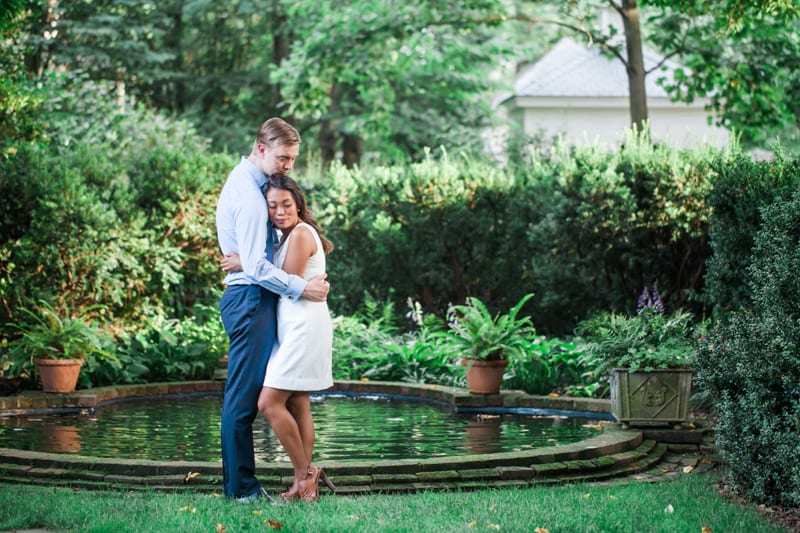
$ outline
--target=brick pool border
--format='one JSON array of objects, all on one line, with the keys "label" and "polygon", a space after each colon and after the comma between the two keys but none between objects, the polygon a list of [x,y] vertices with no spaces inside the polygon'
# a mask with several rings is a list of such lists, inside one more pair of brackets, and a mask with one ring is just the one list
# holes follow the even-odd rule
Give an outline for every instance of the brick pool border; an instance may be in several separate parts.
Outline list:
[{"label": "brick pool border", "polygon": [[[712,453],[713,443],[705,432],[701,430],[622,429],[617,423],[601,423],[598,435],[576,443],[516,452],[388,461],[328,461],[322,464],[337,484],[337,494],[359,494],[429,490],[471,489],[596,480],[630,475],[651,470],[670,453]],[[32,452],[0,448],[0,482],[70,486],[74,488],[221,492],[222,471],[220,462],[133,460],[89,457],[67,454]],[[609,400],[529,395],[521,391],[503,391],[495,395],[477,395],[460,388],[432,385],[384,382],[337,381],[331,391],[355,394],[387,394],[449,404],[458,412],[488,409],[544,409],[570,412],[597,413],[601,418],[611,410]],[[76,391],[71,394],[51,394],[35,391],[0,398],[0,415],[6,416],[30,413],[100,407],[104,404],[144,397],[160,398],[173,395],[223,391],[225,381],[193,381],[104,387]],[[257,463],[259,480],[269,492],[283,491],[291,482],[291,467],[286,463]]]}]

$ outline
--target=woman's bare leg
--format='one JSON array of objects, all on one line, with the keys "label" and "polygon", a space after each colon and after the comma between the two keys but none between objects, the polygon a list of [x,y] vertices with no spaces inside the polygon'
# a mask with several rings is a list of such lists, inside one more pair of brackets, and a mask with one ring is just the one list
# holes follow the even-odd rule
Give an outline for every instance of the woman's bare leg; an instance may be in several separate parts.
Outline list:
[{"label": "woman's bare leg", "polygon": [[289,456],[293,466],[294,474],[294,482],[290,492],[295,492],[303,488],[310,462],[307,455],[297,422],[287,408],[287,404],[295,392],[267,387],[263,387],[258,400],[258,407],[268,420],[273,430]]},{"label": "woman's bare leg", "polygon": [[312,463],[313,449],[315,442],[315,429],[311,411],[310,396],[310,392],[295,392],[287,402],[287,408],[294,418],[297,424],[305,452],[308,463]]}]

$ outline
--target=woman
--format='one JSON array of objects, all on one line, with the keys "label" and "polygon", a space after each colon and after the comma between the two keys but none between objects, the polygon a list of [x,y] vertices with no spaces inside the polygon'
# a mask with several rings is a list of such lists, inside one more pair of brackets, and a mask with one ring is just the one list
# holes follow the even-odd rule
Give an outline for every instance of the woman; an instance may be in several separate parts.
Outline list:
[{"label": "woman", "polygon": [[[332,324],[326,302],[313,302],[305,299],[293,300],[281,297],[278,304],[278,326],[277,339],[268,364],[263,387],[258,400],[258,408],[265,415],[278,439],[286,450],[294,468],[294,481],[288,492],[281,494],[281,500],[316,501],[319,497],[318,485],[321,478],[331,490],[336,489],[322,469],[311,464],[315,435],[310,403],[310,392],[329,388],[333,385],[332,372]],[[296,182],[287,176],[277,175],[267,179],[266,199],[271,222],[283,233],[275,255],[274,264],[288,273],[310,279],[326,270],[326,254],[332,250],[333,244],[323,237]],[[220,264],[227,273],[242,269],[237,255],[229,255]]]}]

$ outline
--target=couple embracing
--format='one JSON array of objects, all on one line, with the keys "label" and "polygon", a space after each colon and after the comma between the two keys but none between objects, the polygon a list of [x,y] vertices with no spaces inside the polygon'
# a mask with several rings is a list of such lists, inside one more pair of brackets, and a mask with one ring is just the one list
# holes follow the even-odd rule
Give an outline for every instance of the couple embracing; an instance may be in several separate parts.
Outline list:
[{"label": "couple embracing", "polygon": [[311,464],[315,433],[310,404],[310,392],[329,388],[333,385],[331,365],[332,325],[326,302],[329,286],[326,280],[326,255],[333,245],[323,237],[296,182],[287,176],[299,154],[300,136],[295,128],[280,118],[270,118],[262,124],[251,151],[230,173],[218,200],[216,219],[218,239],[224,257],[219,264],[228,273],[224,281],[226,288],[220,303],[222,321],[229,337],[228,368],[221,419],[221,435],[224,492],[227,497],[244,502],[270,497],[256,480],[252,424],[259,411],[264,414],[292,462],[295,480],[289,490],[281,495],[282,500],[314,501],[318,499],[320,481],[335,489],[322,469]]}]

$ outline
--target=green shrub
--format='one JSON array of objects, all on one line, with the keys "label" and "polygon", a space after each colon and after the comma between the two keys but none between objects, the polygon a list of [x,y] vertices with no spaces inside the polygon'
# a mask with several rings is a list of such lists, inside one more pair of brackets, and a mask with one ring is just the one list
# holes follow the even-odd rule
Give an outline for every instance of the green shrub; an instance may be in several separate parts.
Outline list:
[{"label": "green shrub", "polygon": [[572,396],[593,396],[599,385],[589,371],[590,367],[586,366],[583,360],[584,350],[574,342],[538,335],[530,340],[524,353],[511,357],[502,386],[506,389],[520,389],[533,395],[564,394]]},{"label": "green shrub", "polygon": [[715,176],[713,190],[708,200],[712,211],[710,237],[713,254],[708,258],[704,294],[704,298],[712,307],[716,314],[752,306],[752,296],[748,282],[748,268],[753,258],[752,253],[756,235],[763,223],[763,208],[779,198],[786,198],[793,193],[800,178],[800,162],[784,160],[780,158],[773,162],[757,162],[746,154],[736,152],[716,158],[713,165]]},{"label": "green shrub", "polygon": [[348,169],[334,166],[328,178],[313,189],[320,219],[337,247],[329,260],[330,278],[346,289],[331,295],[331,306],[338,314],[350,314],[359,306],[363,291],[380,301],[393,293],[398,302],[408,297],[420,302],[428,311],[443,316],[449,306],[462,304],[470,297],[479,297],[492,312],[509,308],[528,292],[538,295],[526,310],[540,331],[557,335],[570,334],[577,322],[602,309],[626,311],[643,286],[658,285],[672,307],[691,306],[702,288],[705,261],[709,254],[707,197],[711,189],[713,149],[683,151],[633,140],[616,154],[594,146],[570,150],[563,146],[546,153],[534,153],[525,165],[502,170],[489,161],[443,155],[405,166]]},{"label": "green shrub", "polygon": [[395,325],[394,306],[390,301],[380,307],[369,298],[365,304],[367,314],[334,318],[333,371],[335,379],[389,381],[451,385],[464,384],[463,374],[450,347],[443,340],[440,334],[444,326],[441,320],[433,315],[423,316],[420,305],[409,301],[411,309],[409,316],[418,327],[414,332],[398,333]]},{"label": "green shrub", "polygon": [[581,322],[575,331],[585,340],[584,349],[592,353],[599,364],[595,371],[596,375],[607,375],[612,368],[623,367],[633,371],[637,370],[648,371],[660,368],[670,368],[691,367],[694,354],[696,338],[692,315],[684,310],[678,310],[668,315],[649,307],[642,307],[633,315],[604,312]]},{"label": "green shrub", "polygon": [[797,266],[800,260],[800,187],[796,185],[789,195],[779,195],[774,204],[762,209],[760,229],[754,238],[755,246],[745,263],[749,265],[745,272],[751,306],[738,310],[711,332],[697,353],[696,367],[699,379],[714,401],[717,418],[715,429],[720,450],[727,459],[733,490],[761,502],[797,507],[800,502],[800,416],[800,276]]},{"label": "green shrub", "polygon": [[122,343],[118,350],[120,357],[126,364],[113,379],[115,383],[121,380],[129,380],[133,382],[156,382],[207,379],[212,377],[221,357],[227,353],[227,339],[218,316],[204,313],[199,313],[181,320],[156,317],[141,325],[138,329],[123,337]]},{"label": "green shrub", "polygon": [[206,145],[189,126],[143,109],[121,109],[106,86],[58,76],[47,82],[50,96],[42,107],[48,118],[43,135],[50,143],[22,142],[0,160],[0,197],[5,204],[0,222],[0,288],[5,296],[0,314],[3,323],[14,321],[17,308],[35,300],[56,301],[77,310],[100,301],[106,305],[114,328],[125,328],[154,316],[179,318],[190,314],[194,303],[210,303],[218,291],[222,277],[215,259],[218,253],[213,217],[217,193],[233,163],[227,156],[206,154]]},{"label": "green shrub", "polygon": [[702,289],[705,258],[709,255],[707,236],[709,211],[706,202],[714,175],[710,165],[715,152],[705,146],[691,151],[651,145],[646,139],[631,137],[624,147],[613,153],[595,145],[575,148],[558,147],[547,153],[533,153],[529,165],[518,170],[526,174],[526,187],[521,193],[519,215],[528,221],[525,236],[515,243],[526,256],[516,258],[525,266],[524,279],[530,280],[529,290],[537,294],[532,313],[539,330],[558,334],[570,333],[578,322],[601,310],[628,312],[643,286],[657,286],[671,308],[689,306]]}]

